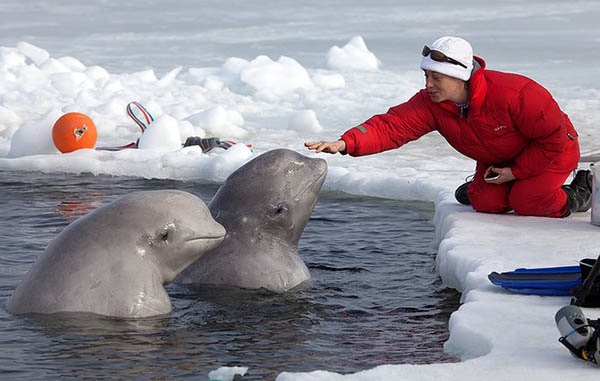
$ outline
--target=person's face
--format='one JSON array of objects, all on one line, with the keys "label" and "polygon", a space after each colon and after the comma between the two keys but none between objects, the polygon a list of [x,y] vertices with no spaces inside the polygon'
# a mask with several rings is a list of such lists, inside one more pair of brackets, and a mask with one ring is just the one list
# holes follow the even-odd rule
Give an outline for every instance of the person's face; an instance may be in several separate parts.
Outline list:
[{"label": "person's face", "polygon": [[458,103],[465,103],[468,99],[468,92],[465,85],[465,81],[436,72],[428,70],[425,70],[425,81],[426,89],[432,102],[437,103],[449,100]]}]

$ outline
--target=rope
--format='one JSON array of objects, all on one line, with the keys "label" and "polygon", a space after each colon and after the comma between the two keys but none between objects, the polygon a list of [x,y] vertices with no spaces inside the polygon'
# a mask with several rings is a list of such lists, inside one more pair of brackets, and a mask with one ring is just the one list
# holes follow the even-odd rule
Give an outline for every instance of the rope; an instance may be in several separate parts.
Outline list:
[{"label": "rope", "polygon": [[146,110],[146,108],[136,101],[129,103],[126,108],[128,116],[138,125],[143,133],[149,126],[154,120],[153,116]]}]

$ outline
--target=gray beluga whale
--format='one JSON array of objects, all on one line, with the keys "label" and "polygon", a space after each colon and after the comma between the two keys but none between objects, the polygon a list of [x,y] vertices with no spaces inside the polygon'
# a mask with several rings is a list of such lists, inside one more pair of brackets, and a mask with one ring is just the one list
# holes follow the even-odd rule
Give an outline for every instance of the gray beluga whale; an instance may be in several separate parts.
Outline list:
[{"label": "gray beluga whale", "polygon": [[171,301],[163,285],[171,282],[180,272],[209,250],[221,243],[225,235],[225,228],[215,221],[205,203],[190,193],[174,190],[133,192],[74,221],[57,236],[35,262],[21,283],[8,300],[6,306],[8,311],[14,314],[72,312],[87,312],[114,317],[129,318],[147,317],[169,313],[171,309]]},{"label": "gray beluga whale", "polygon": [[227,233],[223,242],[191,265],[176,278],[175,282],[187,284],[211,284],[235,286],[250,289],[264,288],[276,292],[283,292],[294,288],[311,277],[308,269],[298,254],[298,242],[316,203],[327,172],[326,160],[307,157],[289,149],[275,149],[258,156],[241,167],[228,177],[208,205],[214,218],[225,227]]}]

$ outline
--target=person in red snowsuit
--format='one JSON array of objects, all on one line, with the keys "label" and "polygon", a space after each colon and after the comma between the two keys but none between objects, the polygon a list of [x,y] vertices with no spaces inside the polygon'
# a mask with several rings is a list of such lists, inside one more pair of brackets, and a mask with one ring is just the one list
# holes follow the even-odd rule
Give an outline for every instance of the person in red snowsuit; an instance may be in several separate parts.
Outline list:
[{"label": "person in red snowsuit", "polygon": [[472,180],[457,189],[456,196],[461,203],[470,204],[477,212],[504,213],[512,210],[518,215],[564,217],[571,213],[588,210],[591,202],[591,185],[590,170],[579,171],[570,185],[563,184],[577,167],[580,157],[578,135],[569,119],[546,89],[531,79],[521,75],[488,70],[483,59],[474,55],[471,46],[466,40],[455,37],[443,37],[423,49],[421,68],[425,71],[426,87],[406,102],[389,109],[387,113],[373,116],[363,123],[345,132],[338,141],[306,142],[305,146],[318,152],[339,153],[355,156],[367,155],[397,148],[430,132],[437,131],[458,151],[476,161],[476,171]]}]

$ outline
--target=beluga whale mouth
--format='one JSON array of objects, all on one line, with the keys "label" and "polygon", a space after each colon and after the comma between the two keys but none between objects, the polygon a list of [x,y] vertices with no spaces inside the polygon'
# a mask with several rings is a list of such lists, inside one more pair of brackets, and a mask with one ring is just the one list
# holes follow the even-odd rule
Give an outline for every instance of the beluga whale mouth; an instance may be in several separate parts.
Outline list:
[{"label": "beluga whale mouth", "polygon": [[218,284],[253,289],[263,288],[276,292],[283,292],[295,287],[310,278],[310,273],[298,254],[297,245],[316,203],[327,172],[326,160],[307,157],[289,149],[275,149],[258,156],[241,167],[228,177],[210,202],[209,207],[214,218],[226,228],[227,234],[223,242],[184,270],[174,281],[189,284]]},{"label": "beluga whale mouth", "polygon": [[[323,165],[323,169],[321,174],[310,183],[307,186],[294,196],[294,200],[300,198],[307,192],[314,188],[318,188],[316,192],[320,192],[320,190],[326,178],[327,172],[327,166],[325,161],[324,160],[322,161]],[[314,159],[317,160],[323,160],[321,159]]]}]

